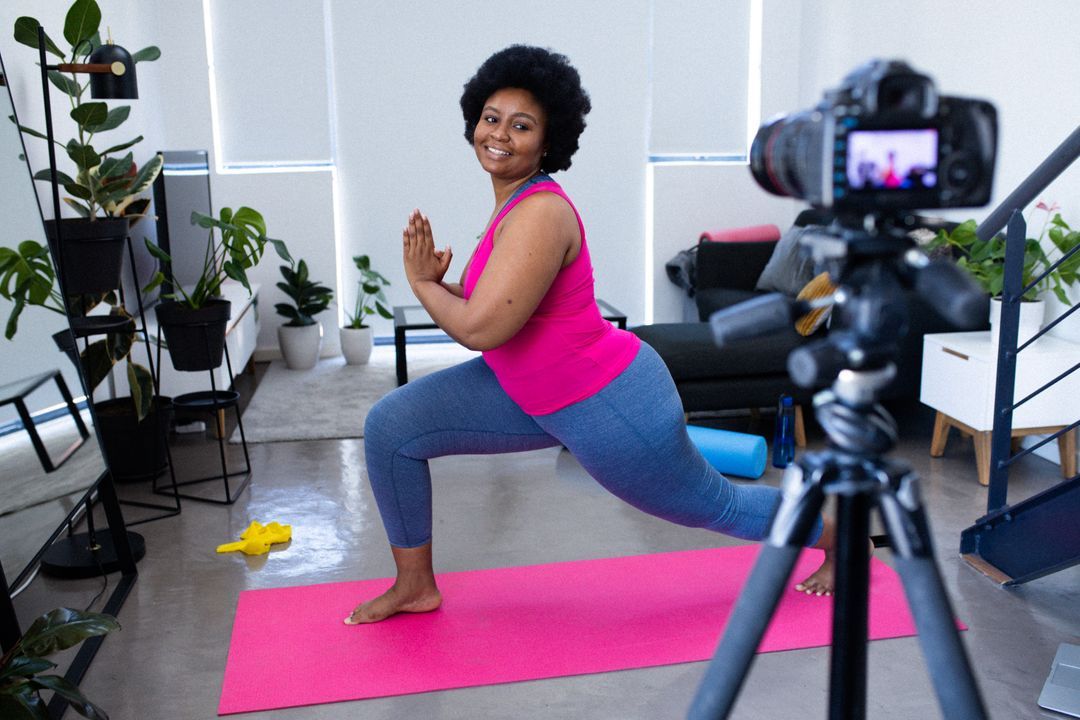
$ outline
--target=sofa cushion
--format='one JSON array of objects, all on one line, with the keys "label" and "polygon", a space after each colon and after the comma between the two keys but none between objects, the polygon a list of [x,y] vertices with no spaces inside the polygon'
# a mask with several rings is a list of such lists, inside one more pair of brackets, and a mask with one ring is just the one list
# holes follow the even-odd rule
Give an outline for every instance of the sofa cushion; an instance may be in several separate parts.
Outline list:
[{"label": "sofa cushion", "polygon": [[753,291],[721,287],[714,287],[710,288],[701,288],[696,295],[695,300],[699,315],[699,320],[706,322],[713,313],[719,310],[727,308],[744,301],[760,297],[761,293]]},{"label": "sofa cushion", "polygon": [[779,240],[769,260],[757,280],[756,289],[764,291],[777,292],[793,297],[814,277],[813,260],[800,252],[800,238],[805,234],[821,231],[817,226],[800,227],[796,226],[786,231]]},{"label": "sofa cushion", "polygon": [[669,323],[639,326],[631,329],[640,338],[654,348],[664,361],[676,383],[692,380],[771,375],[787,375],[786,362],[788,354],[794,349],[809,340],[797,334],[792,326],[774,335],[742,341],[719,349],[714,343],[709,323]]}]

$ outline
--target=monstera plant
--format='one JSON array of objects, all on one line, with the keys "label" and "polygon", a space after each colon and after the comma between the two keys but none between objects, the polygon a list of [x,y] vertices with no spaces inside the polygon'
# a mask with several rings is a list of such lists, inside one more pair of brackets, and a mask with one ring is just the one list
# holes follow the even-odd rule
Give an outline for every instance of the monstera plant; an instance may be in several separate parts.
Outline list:
[{"label": "monstera plant", "polygon": [[108,715],[100,708],[85,698],[79,688],[59,675],[41,675],[57,666],[46,658],[55,653],[72,647],[91,637],[104,635],[120,627],[113,616],[62,608],[58,608],[38,617],[16,644],[0,660],[0,716],[6,720],[49,720],[48,708],[40,695],[41,691],[48,691],[66,700],[77,713],[93,720],[108,720]]}]

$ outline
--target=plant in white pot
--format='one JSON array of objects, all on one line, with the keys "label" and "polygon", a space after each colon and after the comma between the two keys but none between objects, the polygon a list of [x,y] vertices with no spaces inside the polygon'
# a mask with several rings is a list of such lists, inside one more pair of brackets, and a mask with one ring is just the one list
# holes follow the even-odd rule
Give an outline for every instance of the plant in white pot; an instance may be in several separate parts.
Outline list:
[{"label": "plant in white pot", "polygon": [[[1060,322],[1055,322],[1073,306],[1080,302],[1080,250],[1075,250],[1080,244],[1080,230],[1072,229],[1057,211],[1061,209],[1055,202],[1048,205],[1040,200],[1035,209],[1045,212],[1045,220],[1038,240],[1046,252],[1049,262],[1062,262],[1050,276],[1051,286],[1044,296],[1046,302],[1045,324],[1055,323],[1048,333],[1080,344],[1080,313],[1074,312]],[[1047,237],[1050,241],[1050,246],[1045,241]]]},{"label": "plant in white pot", "polygon": [[[980,239],[976,233],[977,222],[972,219],[962,223],[949,232],[942,230],[925,248],[930,251],[947,245],[957,258],[957,265],[967,271],[991,297],[990,310],[991,338],[995,343],[999,335],[997,328],[1004,282],[1006,242],[1004,235],[998,234],[986,240]],[[1018,342],[1022,344],[1041,329],[1046,304],[1040,297],[1040,293],[1050,287],[1056,273],[1052,273],[1037,284],[1032,285],[1050,264],[1037,238],[1026,238],[1021,284],[1028,289],[1022,296]]]},{"label": "plant in white pot", "polygon": [[370,259],[366,254],[352,257],[360,275],[354,312],[347,314],[347,323],[339,331],[341,348],[347,364],[354,365],[367,364],[370,358],[373,341],[371,327],[364,322],[365,318],[377,313],[383,318],[392,319],[393,315],[382,289],[391,283],[382,275],[371,268]]},{"label": "plant in white pot", "polygon": [[321,349],[322,327],[314,316],[326,310],[333,298],[333,291],[319,282],[311,280],[306,262],[302,259],[279,267],[284,280],[277,283],[277,287],[291,299],[293,303],[277,303],[274,310],[289,321],[277,328],[279,346],[287,366],[291,369],[310,369],[316,364]]}]

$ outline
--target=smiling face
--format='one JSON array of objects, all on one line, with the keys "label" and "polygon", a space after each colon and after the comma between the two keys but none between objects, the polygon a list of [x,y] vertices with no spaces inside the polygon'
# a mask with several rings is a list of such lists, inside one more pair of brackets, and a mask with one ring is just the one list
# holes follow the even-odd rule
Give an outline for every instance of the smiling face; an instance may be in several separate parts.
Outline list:
[{"label": "smiling face", "polygon": [[474,131],[474,149],[481,166],[494,177],[508,181],[526,178],[538,172],[545,149],[546,113],[530,91],[519,88],[503,88],[492,94],[486,101]]}]

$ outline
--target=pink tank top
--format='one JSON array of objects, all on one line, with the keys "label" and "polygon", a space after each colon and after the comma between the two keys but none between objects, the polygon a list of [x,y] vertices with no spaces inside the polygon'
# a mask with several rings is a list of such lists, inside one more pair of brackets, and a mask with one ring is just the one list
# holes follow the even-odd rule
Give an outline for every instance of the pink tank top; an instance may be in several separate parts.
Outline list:
[{"label": "pink tank top", "polygon": [[493,248],[493,239],[498,224],[524,198],[538,192],[551,192],[565,199],[574,211],[581,235],[581,250],[573,262],[561,269],[535,311],[518,332],[501,346],[483,353],[483,357],[508,395],[529,415],[542,415],[552,413],[599,392],[628,366],[636,355],[641,341],[636,335],[616,328],[603,318],[595,301],[593,270],[586,245],[584,228],[579,214],[560,186],[555,181],[542,181],[528,187],[511,200],[498,214],[480,243],[467,269],[463,288],[465,299],[469,298],[484,270]]}]

